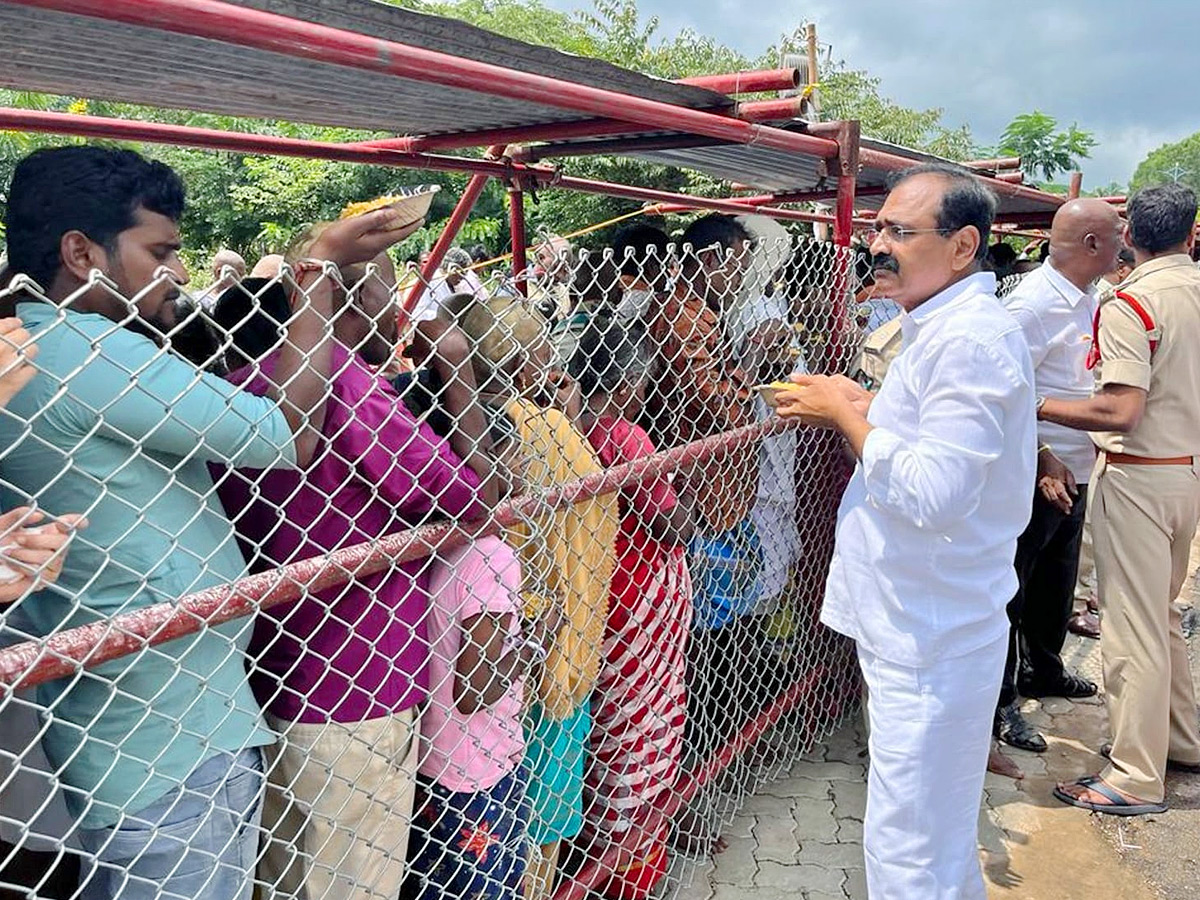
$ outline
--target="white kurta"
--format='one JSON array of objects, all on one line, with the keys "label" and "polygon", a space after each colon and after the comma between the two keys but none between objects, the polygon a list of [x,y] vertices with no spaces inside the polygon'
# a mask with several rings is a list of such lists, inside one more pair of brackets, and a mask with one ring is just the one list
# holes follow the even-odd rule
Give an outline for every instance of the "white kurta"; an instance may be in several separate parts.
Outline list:
[{"label": "white kurta", "polygon": [[1016,541],[1028,521],[1036,470],[1035,398],[1030,354],[1019,325],[994,297],[995,277],[979,273],[953,285],[902,317],[903,346],[867,416],[874,426],[839,510],[836,542],[821,621],[856,640],[870,699],[871,769],[864,843],[871,900],[985,897],[974,840],[986,763],[991,719],[998,696],[1008,624],[1004,608],[1018,585],[1013,565]]}]

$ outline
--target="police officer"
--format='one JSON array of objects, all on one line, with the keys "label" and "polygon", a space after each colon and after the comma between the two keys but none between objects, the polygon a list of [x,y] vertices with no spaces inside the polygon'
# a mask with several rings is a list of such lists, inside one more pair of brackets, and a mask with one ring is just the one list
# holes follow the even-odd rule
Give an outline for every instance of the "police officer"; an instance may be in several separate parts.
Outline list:
[{"label": "police officer", "polygon": [[1175,184],[1143,189],[1129,200],[1125,241],[1133,248],[1137,265],[1132,274],[1100,308],[1097,345],[1099,368],[1098,392],[1089,400],[1039,399],[1039,418],[1091,432],[1101,452],[1089,487],[1100,594],[1105,616],[1101,641],[1112,741],[1108,766],[1101,773],[1058,785],[1054,795],[1069,804],[1104,813],[1135,815],[1163,812],[1165,770],[1171,766],[1200,769],[1200,728],[1180,616],[1173,604],[1186,575],[1189,546],[1200,518],[1200,395],[1200,273],[1189,257],[1198,202],[1190,188]]}]

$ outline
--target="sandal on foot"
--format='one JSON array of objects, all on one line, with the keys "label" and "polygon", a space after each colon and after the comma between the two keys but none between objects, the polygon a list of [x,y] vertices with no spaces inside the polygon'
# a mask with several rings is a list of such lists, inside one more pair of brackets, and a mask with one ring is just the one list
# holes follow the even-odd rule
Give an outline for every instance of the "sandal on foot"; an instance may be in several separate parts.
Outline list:
[{"label": "sandal on foot", "polygon": [[1049,697],[1060,697],[1068,699],[1081,699],[1091,697],[1097,694],[1099,688],[1095,683],[1071,673],[1064,673],[1056,682],[1049,684],[1041,684],[1030,682],[1019,684],[1018,690],[1021,695],[1030,698],[1039,699]]},{"label": "sandal on foot", "polygon": [[1167,811],[1167,804],[1141,801],[1130,801],[1103,782],[1098,775],[1083,777],[1065,786],[1083,787],[1108,799],[1109,803],[1097,803],[1074,796],[1064,789],[1064,784],[1059,784],[1053,790],[1053,795],[1066,804],[1094,812],[1126,817],[1162,813]]}]

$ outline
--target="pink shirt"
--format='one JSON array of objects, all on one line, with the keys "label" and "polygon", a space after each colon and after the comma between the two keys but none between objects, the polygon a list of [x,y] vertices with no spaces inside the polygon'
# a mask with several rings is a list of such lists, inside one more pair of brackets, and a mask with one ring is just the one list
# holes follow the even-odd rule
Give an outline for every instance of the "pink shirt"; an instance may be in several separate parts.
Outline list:
[{"label": "pink shirt", "polygon": [[419,772],[451,791],[476,792],[491,788],[520,764],[525,745],[522,727],[523,683],[515,683],[509,693],[493,705],[468,715],[459,712],[454,700],[455,666],[462,642],[464,620],[485,612],[510,617],[510,634],[514,639],[520,634],[519,597],[522,576],[516,555],[502,539],[490,536],[476,539],[474,543],[439,553],[442,558],[433,564],[430,582],[432,600],[429,611],[428,632],[431,649],[429,667],[431,700],[421,719],[422,760]]},{"label": "pink shirt", "polygon": [[[364,542],[429,521],[433,513],[466,518],[484,512],[475,499],[480,480],[429,427],[416,421],[386,381],[378,379],[362,359],[339,346],[334,350],[334,375],[323,428],[324,439],[307,471],[242,469],[226,473],[219,483],[220,497],[256,572]],[[262,707],[279,718],[308,723],[357,721],[381,717],[410,708],[425,698],[428,683],[426,665],[427,560],[416,560],[271,608],[258,617],[251,645],[251,684]],[[252,393],[264,394],[278,357],[272,353],[261,362],[261,375],[246,367],[227,377]]]}]

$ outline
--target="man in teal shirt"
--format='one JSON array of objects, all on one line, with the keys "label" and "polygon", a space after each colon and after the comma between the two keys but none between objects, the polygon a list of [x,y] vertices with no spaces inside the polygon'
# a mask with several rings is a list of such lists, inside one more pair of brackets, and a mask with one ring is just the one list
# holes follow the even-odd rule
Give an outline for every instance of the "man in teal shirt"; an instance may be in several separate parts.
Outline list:
[{"label": "man in teal shirt", "polygon": [[[14,283],[18,315],[39,345],[38,374],[0,420],[0,480],[5,508],[32,501],[51,514],[84,512],[92,526],[76,537],[57,585],[21,601],[39,636],[173,599],[241,577],[246,569],[231,526],[217,501],[207,462],[254,468],[305,465],[320,434],[332,363],[329,327],[333,286],[317,264],[297,268],[308,302],[296,301],[272,394],[256,398],[168,352],[179,288],[188,279],[178,255],[185,187],[172,169],[126,150],[72,146],[36,152],[17,165],[9,194],[6,226],[11,269],[38,282],[40,291]],[[245,675],[243,654],[252,623],[240,619],[40,686],[37,694],[48,720],[43,747],[62,779],[69,807],[79,819],[81,842],[98,863],[83,889],[83,898],[201,897],[228,900],[249,897],[256,852],[262,765],[259,748],[275,739],[262,723]],[[314,244],[311,256],[343,266],[370,259],[420,225],[396,229],[394,211],[382,210],[334,224]]]}]

